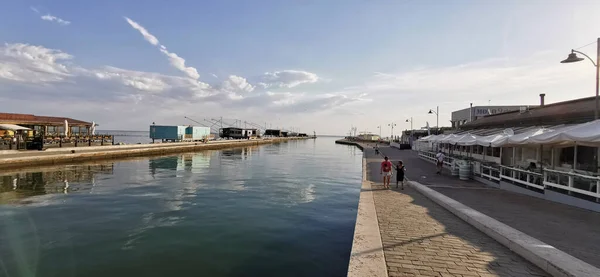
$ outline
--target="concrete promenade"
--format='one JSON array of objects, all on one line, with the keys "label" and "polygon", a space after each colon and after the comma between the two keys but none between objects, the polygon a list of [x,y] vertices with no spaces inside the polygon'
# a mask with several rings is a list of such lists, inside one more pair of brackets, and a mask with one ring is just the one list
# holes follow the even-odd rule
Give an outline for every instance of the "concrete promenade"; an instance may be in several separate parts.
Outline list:
[{"label": "concrete promenade", "polygon": [[457,178],[450,176],[450,172],[446,170],[443,175],[435,175],[435,165],[419,158],[416,152],[409,150],[402,150],[386,147],[381,151],[395,161],[402,160],[407,167],[406,176],[410,179],[420,183],[503,223],[532,237],[536,238],[600,269],[600,213],[574,207],[504,190],[489,187],[476,181],[462,181]]},{"label": "concrete promenade", "polygon": [[31,166],[47,165],[95,160],[140,156],[153,155],[161,155],[174,153],[221,149],[244,147],[266,144],[285,142],[291,140],[303,140],[308,138],[299,138],[293,137],[289,138],[274,138],[254,140],[242,140],[216,141],[207,143],[197,142],[167,143],[123,145],[59,148],[54,148],[43,151],[30,150],[24,151],[3,151],[0,155],[0,169],[5,168],[15,168]]},{"label": "concrete promenade", "polygon": [[[544,271],[528,262],[510,250],[432,201],[409,186],[404,190],[397,190],[394,183],[391,190],[383,190],[379,170],[381,157],[375,154],[372,148],[365,147],[364,154],[367,164],[367,179],[372,182],[373,196],[388,276],[549,276]],[[384,153],[389,152],[388,148],[381,148]]]}]

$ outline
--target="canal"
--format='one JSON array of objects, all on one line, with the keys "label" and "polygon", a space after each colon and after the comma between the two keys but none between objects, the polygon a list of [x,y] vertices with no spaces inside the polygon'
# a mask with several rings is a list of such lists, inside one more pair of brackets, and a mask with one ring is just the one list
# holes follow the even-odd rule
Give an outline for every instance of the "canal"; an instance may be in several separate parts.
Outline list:
[{"label": "canal", "polygon": [[276,144],[229,150],[211,151],[54,167],[5,171],[0,173],[0,276],[227,276],[345,276],[350,254],[361,182],[362,153],[354,147],[334,144],[335,138],[319,138],[315,140],[291,141]]}]

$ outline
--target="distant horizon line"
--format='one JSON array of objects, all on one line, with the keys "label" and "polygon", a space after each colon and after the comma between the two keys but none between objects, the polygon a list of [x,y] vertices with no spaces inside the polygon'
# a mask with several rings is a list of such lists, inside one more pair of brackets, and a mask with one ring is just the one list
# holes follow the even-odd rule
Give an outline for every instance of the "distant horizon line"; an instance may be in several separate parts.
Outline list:
[{"label": "distant horizon line", "polygon": [[[132,132],[150,132],[146,130],[112,130],[106,129],[108,130],[96,130],[96,132]],[[335,135],[326,134],[322,135],[317,135],[317,137],[321,136],[332,137],[343,137],[346,135]]]}]

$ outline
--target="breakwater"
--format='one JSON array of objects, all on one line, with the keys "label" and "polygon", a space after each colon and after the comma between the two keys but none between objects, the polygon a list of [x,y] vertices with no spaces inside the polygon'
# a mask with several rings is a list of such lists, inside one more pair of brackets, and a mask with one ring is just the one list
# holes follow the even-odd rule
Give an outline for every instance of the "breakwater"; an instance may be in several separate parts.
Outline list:
[{"label": "breakwater", "polygon": [[335,141],[336,144],[349,145],[355,146],[361,150],[364,150],[363,144],[366,142],[356,141],[348,140],[344,139],[340,139]]},{"label": "breakwater", "polygon": [[55,149],[44,151],[31,151],[17,152],[7,155],[0,156],[0,168],[13,168],[33,166],[61,164],[94,160],[153,155],[161,155],[174,153],[191,152],[206,150],[213,150],[235,148],[284,142],[291,140],[302,140],[307,138],[295,138],[275,138],[260,140],[246,140],[224,141],[204,143],[200,142],[178,143],[145,144],[131,145],[116,145],[112,146],[69,148]]}]

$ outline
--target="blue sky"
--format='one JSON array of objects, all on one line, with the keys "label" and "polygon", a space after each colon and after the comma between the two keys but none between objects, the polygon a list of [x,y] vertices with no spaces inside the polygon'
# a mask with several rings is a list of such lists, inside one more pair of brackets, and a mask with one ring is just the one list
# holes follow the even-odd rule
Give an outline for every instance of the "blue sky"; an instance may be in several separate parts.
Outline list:
[{"label": "blue sky", "polygon": [[[594,71],[591,64],[560,65],[569,50],[593,42],[600,34],[600,4],[595,1],[504,1],[333,0],[329,1],[233,1],[8,1],[0,11],[0,97],[3,111],[66,116],[99,122],[103,128],[145,130],[151,121],[167,124],[189,124],[182,116],[199,118],[220,116],[332,134],[343,134],[353,125],[362,130],[377,132],[376,126],[396,121],[405,129],[405,118],[414,117],[416,126],[436,123],[425,111],[440,105],[440,125],[449,125],[450,112],[476,104],[537,104],[539,93],[547,93],[547,103],[594,95]],[[142,35],[141,28],[159,41],[155,46]],[[579,50],[594,54],[594,44]]]}]

